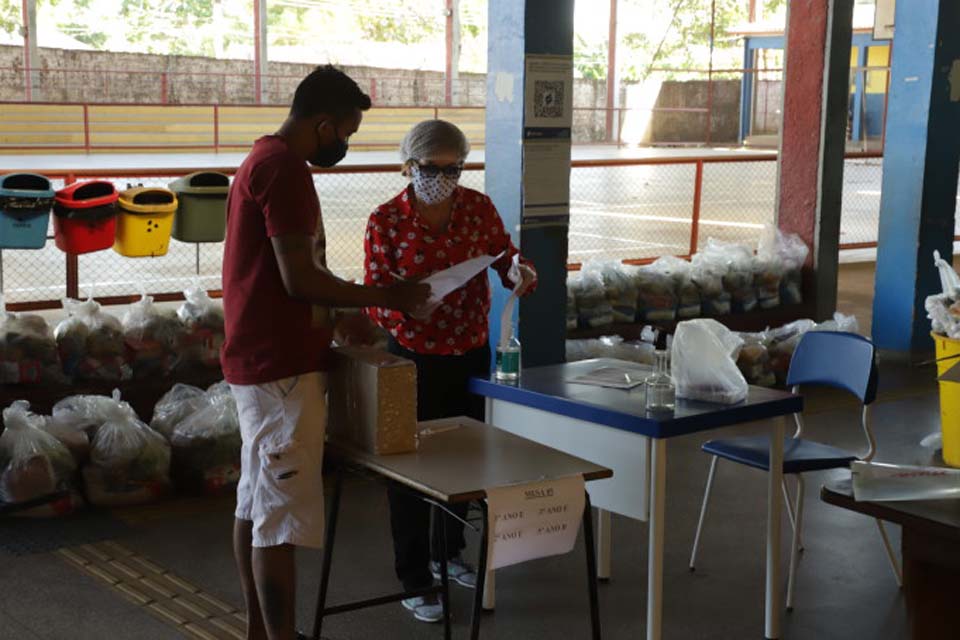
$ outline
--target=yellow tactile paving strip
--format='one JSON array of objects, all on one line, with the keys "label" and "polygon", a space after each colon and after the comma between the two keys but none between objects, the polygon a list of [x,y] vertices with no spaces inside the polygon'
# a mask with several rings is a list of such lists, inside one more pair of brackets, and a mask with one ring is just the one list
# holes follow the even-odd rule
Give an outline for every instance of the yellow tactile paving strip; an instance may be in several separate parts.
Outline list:
[{"label": "yellow tactile paving strip", "polygon": [[205,593],[201,589],[144,557],[115,542],[103,542],[62,549],[57,552],[64,560],[83,572],[96,578],[155,617],[181,631],[185,637],[203,640],[244,640],[246,628],[245,616],[233,606]]}]

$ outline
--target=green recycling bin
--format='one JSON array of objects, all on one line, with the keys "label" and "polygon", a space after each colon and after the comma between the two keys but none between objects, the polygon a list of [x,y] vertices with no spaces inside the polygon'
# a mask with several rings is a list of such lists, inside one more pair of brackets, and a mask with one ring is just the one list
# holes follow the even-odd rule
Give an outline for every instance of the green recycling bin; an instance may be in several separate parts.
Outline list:
[{"label": "green recycling bin", "polygon": [[207,243],[222,242],[225,236],[226,216],[226,202],[230,181],[227,175],[216,172],[197,172],[182,177],[170,183],[168,188],[176,193],[179,205],[174,221],[172,235],[176,240],[192,243]]}]

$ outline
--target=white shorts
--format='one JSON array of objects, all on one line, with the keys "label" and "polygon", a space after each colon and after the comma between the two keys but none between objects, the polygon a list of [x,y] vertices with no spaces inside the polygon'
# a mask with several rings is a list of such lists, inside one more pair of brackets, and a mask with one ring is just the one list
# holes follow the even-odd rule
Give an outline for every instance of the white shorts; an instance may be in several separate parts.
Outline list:
[{"label": "white shorts", "polygon": [[253,522],[253,547],[268,547],[286,544],[316,548],[323,547],[324,529],[324,506],[322,476],[323,449],[327,418],[326,394],[327,376],[323,373],[311,373],[259,385],[230,385],[237,403],[242,440],[241,475],[237,490],[236,518]]}]

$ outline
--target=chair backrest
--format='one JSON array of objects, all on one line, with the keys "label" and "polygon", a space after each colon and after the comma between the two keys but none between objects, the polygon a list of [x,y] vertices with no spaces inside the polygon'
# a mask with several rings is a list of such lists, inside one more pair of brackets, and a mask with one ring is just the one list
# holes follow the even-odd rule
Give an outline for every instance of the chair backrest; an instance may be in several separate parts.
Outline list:
[{"label": "chair backrest", "polygon": [[875,347],[867,338],[851,333],[820,331],[810,331],[804,335],[797,347],[791,361],[787,379],[788,386],[813,384],[845,390],[854,395],[865,405],[869,405],[876,399],[878,380],[878,370]]}]

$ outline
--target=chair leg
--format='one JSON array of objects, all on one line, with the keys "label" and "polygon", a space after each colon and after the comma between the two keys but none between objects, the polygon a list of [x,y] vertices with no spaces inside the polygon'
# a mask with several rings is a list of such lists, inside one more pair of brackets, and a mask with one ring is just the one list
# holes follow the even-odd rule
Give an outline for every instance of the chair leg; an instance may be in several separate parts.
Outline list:
[{"label": "chair leg", "polygon": [[898,587],[902,588],[903,584],[902,575],[902,570],[889,539],[883,522],[879,519],[874,519],[878,527],[886,553],[895,577]]},{"label": "chair leg", "polygon": [[793,610],[796,575],[799,557],[804,504],[805,486],[802,476],[797,475],[797,483],[798,483],[796,504],[795,509],[796,516],[793,539],[791,550],[786,603],[787,612]]},{"label": "chair leg", "polygon": [[[794,505],[787,482],[786,476],[784,476],[782,484],[784,498],[784,502],[791,526],[794,532],[796,532],[797,528]],[[802,553],[804,549],[802,540],[802,536],[798,541],[799,547],[799,551]]]},{"label": "chair leg", "polygon": [[689,564],[690,571],[694,571],[696,559],[703,525],[709,501],[718,460],[718,456],[713,456],[710,467],[697,527]]}]

